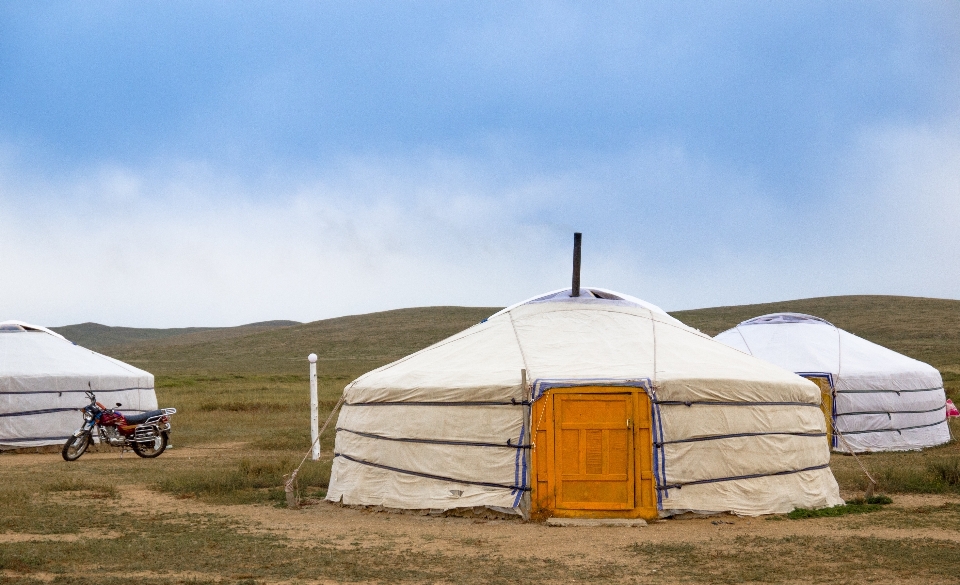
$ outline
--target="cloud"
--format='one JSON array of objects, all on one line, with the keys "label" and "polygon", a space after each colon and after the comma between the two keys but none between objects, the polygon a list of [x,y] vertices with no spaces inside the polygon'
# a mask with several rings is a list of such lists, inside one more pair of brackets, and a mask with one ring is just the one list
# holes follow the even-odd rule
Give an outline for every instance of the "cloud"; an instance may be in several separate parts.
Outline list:
[{"label": "cloud", "polygon": [[848,293],[881,293],[960,297],[957,232],[960,213],[960,141],[953,118],[931,127],[908,126],[865,129],[848,152],[828,169],[808,203],[784,198],[761,178],[716,163],[675,143],[650,143],[616,157],[587,157],[560,173],[540,173],[523,163],[523,155],[506,150],[473,159],[425,153],[390,159],[380,157],[343,159],[335,170],[251,181],[196,162],[142,169],[105,166],[55,182],[20,171],[14,156],[0,166],[0,272],[8,284],[0,289],[0,302],[8,316],[56,325],[85,320],[140,326],[224,325],[278,318],[308,320],[376,310],[423,305],[504,305],[568,283],[571,232],[585,231],[584,283],[626,291],[671,309]]},{"label": "cloud", "polygon": [[845,274],[847,286],[866,291],[960,298],[960,188],[960,116],[956,115],[920,127],[903,125],[865,129],[840,165],[833,194],[836,204],[830,216],[832,228],[838,232],[841,245],[830,254],[832,271]]}]

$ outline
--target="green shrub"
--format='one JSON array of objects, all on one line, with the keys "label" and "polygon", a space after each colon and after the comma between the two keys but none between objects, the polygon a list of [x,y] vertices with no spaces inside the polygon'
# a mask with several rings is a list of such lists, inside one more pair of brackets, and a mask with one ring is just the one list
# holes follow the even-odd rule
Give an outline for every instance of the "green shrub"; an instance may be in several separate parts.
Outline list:
[{"label": "green shrub", "polygon": [[956,488],[960,486],[960,457],[953,457],[931,462],[928,466],[929,470],[941,481],[948,486]]},{"label": "green shrub", "polygon": [[[285,476],[295,470],[300,461],[292,458],[274,458],[256,459],[244,458],[234,467],[209,467],[184,470],[166,475],[153,486],[156,490],[182,497],[198,497],[222,503],[248,503],[281,502],[285,500]],[[299,472],[297,483],[301,493],[328,487],[330,462],[317,462],[307,461]]]},{"label": "green shrub", "polygon": [[87,491],[92,492],[91,496],[95,498],[114,498],[118,497],[118,492],[116,486],[110,483],[90,482],[83,478],[71,477],[63,477],[42,486],[43,490],[49,492],[66,492]]},{"label": "green shrub", "polygon": [[817,509],[810,509],[798,508],[790,512],[787,517],[791,519],[801,519],[823,517],[836,517],[851,514],[860,514],[878,511],[882,509],[883,505],[892,503],[892,499],[884,495],[877,495],[866,499],[858,498],[850,501],[845,504],[827,508]]}]

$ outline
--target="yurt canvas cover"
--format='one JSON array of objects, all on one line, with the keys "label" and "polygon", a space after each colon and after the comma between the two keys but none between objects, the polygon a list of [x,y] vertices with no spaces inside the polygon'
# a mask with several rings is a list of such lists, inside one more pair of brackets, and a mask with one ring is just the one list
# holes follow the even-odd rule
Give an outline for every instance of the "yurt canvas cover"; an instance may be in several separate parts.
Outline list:
[{"label": "yurt canvas cover", "polygon": [[[560,290],[506,309],[477,325],[421,351],[361,376],[345,388],[343,409],[338,418],[334,460],[327,500],[349,504],[411,509],[446,509],[481,506],[517,512],[559,516],[659,516],[686,511],[729,512],[750,515],[787,512],[796,507],[818,508],[842,503],[829,463],[819,391],[813,382],[720,344],[641,300],[599,289],[584,289],[580,298]],[[573,494],[582,488],[627,492],[626,500],[614,504],[562,501],[559,485]],[[595,428],[577,430],[577,400],[591,408],[608,399],[609,409],[600,408]],[[549,436],[553,437],[552,453],[544,458]]]},{"label": "yurt canvas cover", "polygon": [[117,402],[122,403],[122,412],[141,412],[157,408],[153,375],[114,359],[76,345],[50,330],[17,321],[0,322],[0,449],[4,449],[62,444],[82,423],[82,415],[77,409],[88,403],[84,393],[88,390],[94,391],[99,401],[110,406]]},{"label": "yurt canvas cover", "polygon": [[[716,336],[718,341],[804,376],[826,378],[833,391],[833,425],[854,451],[913,450],[945,443],[950,439],[946,418],[946,400],[941,374],[931,366],[851,334],[818,317],[794,313],[777,313],[748,320]],[[835,450],[847,451],[848,447],[838,435],[832,440]]]}]

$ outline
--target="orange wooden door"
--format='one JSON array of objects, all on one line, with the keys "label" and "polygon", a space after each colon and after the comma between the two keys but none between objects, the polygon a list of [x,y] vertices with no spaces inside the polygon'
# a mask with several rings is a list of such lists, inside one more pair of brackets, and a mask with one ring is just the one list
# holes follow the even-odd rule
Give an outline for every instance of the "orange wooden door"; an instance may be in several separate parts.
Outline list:
[{"label": "orange wooden door", "polygon": [[560,509],[587,510],[632,510],[635,506],[634,488],[633,394],[556,394],[554,409],[554,423],[556,490],[556,507]]}]

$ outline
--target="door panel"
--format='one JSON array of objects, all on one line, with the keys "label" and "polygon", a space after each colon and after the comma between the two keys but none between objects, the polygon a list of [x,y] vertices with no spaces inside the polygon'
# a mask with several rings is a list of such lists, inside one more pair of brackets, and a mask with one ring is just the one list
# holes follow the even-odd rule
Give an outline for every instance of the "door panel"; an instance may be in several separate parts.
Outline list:
[{"label": "door panel", "polygon": [[557,394],[555,405],[556,468],[559,472],[556,485],[556,508],[590,510],[622,510],[634,508],[634,464],[632,435],[633,394]]}]

